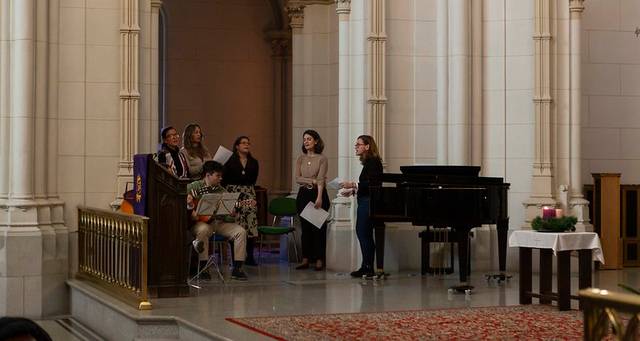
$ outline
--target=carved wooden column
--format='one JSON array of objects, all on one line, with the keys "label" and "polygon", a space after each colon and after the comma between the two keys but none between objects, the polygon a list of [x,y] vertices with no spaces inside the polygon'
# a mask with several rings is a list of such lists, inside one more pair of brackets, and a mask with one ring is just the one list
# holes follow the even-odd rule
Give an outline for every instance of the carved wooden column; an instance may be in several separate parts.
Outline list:
[{"label": "carved wooden column", "polygon": [[116,196],[121,199],[127,182],[132,182],[133,155],[138,151],[138,121],[140,94],[139,89],[139,32],[140,34],[138,0],[121,0],[121,25],[120,30],[121,52],[120,101],[120,159],[118,165]]},{"label": "carved wooden column", "polygon": [[570,170],[571,182],[570,191],[569,208],[572,214],[578,218],[576,230],[591,230],[593,226],[589,224],[588,207],[588,201],[584,199],[582,192],[583,182],[582,183],[581,154],[581,103],[582,99],[581,80],[581,29],[582,13],[584,10],[583,0],[570,0],[569,6],[570,14]]},{"label": "carved wooden column", "polygon": [[525,228],[530,228],[530,221],[539,214],[542,206],[555,206],[556,202],[553,197],[553,186],[551,144],[551,111],[552,103],[551,90],[552,86],[551,69],[552,58],[550,49],[552,36],[551,31],[551,18],[552,11],[550,5],[551,0],[535,0],[534,37],[534,56],[535,62],[534,111],[535,117],[534,146],[535,150],[534,156],[532,186],[530,198],[523,203],[526,209],[525,218]]},{"label": "carved wooden column", "polygon": [[386,146],[386,134],[385,130],[386,118],[386,67],[385,63],[386,45],[387,38],[386,33],[386,0],[369,0],[370,16],[369,20],[370,24],[369,33],[367,37],[369,48],[368,59],[369,57],[369,83],[367,87],[369,90],[368,102],[369,108],[369,119],[368,130],[377,142],[381,156],[384,161]]}]

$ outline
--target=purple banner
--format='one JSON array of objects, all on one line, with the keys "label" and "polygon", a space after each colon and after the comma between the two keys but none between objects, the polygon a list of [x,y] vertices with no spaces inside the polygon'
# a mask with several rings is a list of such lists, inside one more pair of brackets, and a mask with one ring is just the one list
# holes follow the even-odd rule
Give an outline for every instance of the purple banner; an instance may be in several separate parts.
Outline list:
[{"label": "purple banner", "polygon": [[135,194],[134,207],[134,214],[146,216],[146,208],[147,186],[147,182],[148,160],[150,156],[149,154],[136,154],[134,157],[134,165],[133,169],[134,173],[134,190]]}]

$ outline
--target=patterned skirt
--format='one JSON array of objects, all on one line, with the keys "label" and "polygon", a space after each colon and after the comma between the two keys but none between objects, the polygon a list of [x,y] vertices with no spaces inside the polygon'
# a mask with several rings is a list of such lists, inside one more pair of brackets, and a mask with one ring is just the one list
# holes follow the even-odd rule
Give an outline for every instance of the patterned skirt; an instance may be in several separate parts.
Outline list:
[{"label": "patterned skirt", "polygon": [[[258,226],[257,215],[257,206],[241,206],[238,211],[238,223],[246,229],[249,238],[258,237],[257,224]],[[225,186],[228,192],[240,193],[239,200],[249,200],[251,199],[256,200],[256,194],[253,186],[247,185],[230,185]]]}]

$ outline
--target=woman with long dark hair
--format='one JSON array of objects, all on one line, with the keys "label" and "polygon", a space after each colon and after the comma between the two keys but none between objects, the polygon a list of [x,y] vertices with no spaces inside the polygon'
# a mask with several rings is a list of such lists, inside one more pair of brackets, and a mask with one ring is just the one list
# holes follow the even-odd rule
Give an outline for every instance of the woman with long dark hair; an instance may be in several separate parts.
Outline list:
[{"label": "woman with long dark hair", "polygon": [[[363,258],[361,266],[358,270],[351,272],[351,277],[360,277],[365,276],[370,277],[374,277],[374,259],[375,253],[374,228],[369,214],[370,200],[369,185],[381,185],[381,176],[383,172],[382,162],[375,140],[370,135],[362,135],[357,138],[355,145],[355,152],[363,166],[359,178],[358,183],[352,182],[345,182],[341,183],[341,188],[352,189],[346,193],[357,194],[357,209],[356,232],[359,242]],[[377,269],[378,272],[383,272],[383,269]]]},{"label": "woman with long dark hair", "polygon": [[[256,195],[254,187],[256,183],[259,171],[259,166],[258,162],[252,155],[250,151],[251,145],[249,137],[245,136],[239,136],[235,141],[233,145],[233,154],[225,164],[222,183],[228,192],[235,192],[240,193],[240,200],[256,200]],[[247,257],[245,261],[245,265],[257,265],[253,254],[256,238],[258,237],[257,224],[257,207],[254,205],[244,205],[238,208],[238,223],[246,229],[247,233]]]},{"label": "woman with long dark hair", "polygon": [[201,128],[198,124],[193,123],[186,125],[183,136],[183,146],[180,152],[181,152],[188,163],[189,178],[200,178],[202,175],[202,167],[205,161],[212,160],[212,156],[206,147],[203,143],[204,135]]},{"label": "woman with long dark hair", "polygon": [[[299,156],[296,163],[295,173],[296,183],[300,186],[298,192],[297,199],[297,210],[299,215],[309,202],[313,203],[315,208],[322,208],[328,211],[330,204],[328,196],[325,186],[328,163],[327,158],[322,154],[324,147],[324,143],[318,133],[313,130],[306,130],[303,134],[302,155]],[[296,269],[308,269],[310,262],[315,262],[315,270],[320,271],[324,269],[326,252],[326,234],[327,226],[326,222],[319,229],[303,218],[301,218],[303,259],[301,264],[296,267]]]}]

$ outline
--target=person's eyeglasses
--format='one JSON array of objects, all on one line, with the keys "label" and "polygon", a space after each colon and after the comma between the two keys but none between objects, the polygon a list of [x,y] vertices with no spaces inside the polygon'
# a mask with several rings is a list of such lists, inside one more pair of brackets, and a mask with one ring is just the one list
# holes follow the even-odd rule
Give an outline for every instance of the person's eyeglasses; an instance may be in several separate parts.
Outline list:
[{"label": "person's eyeglasses", "polygon": [[360,146],[364,146],[366,144],[362,143],[357,143],[353,146],[355,147],[356,147],[356,148]]}]

